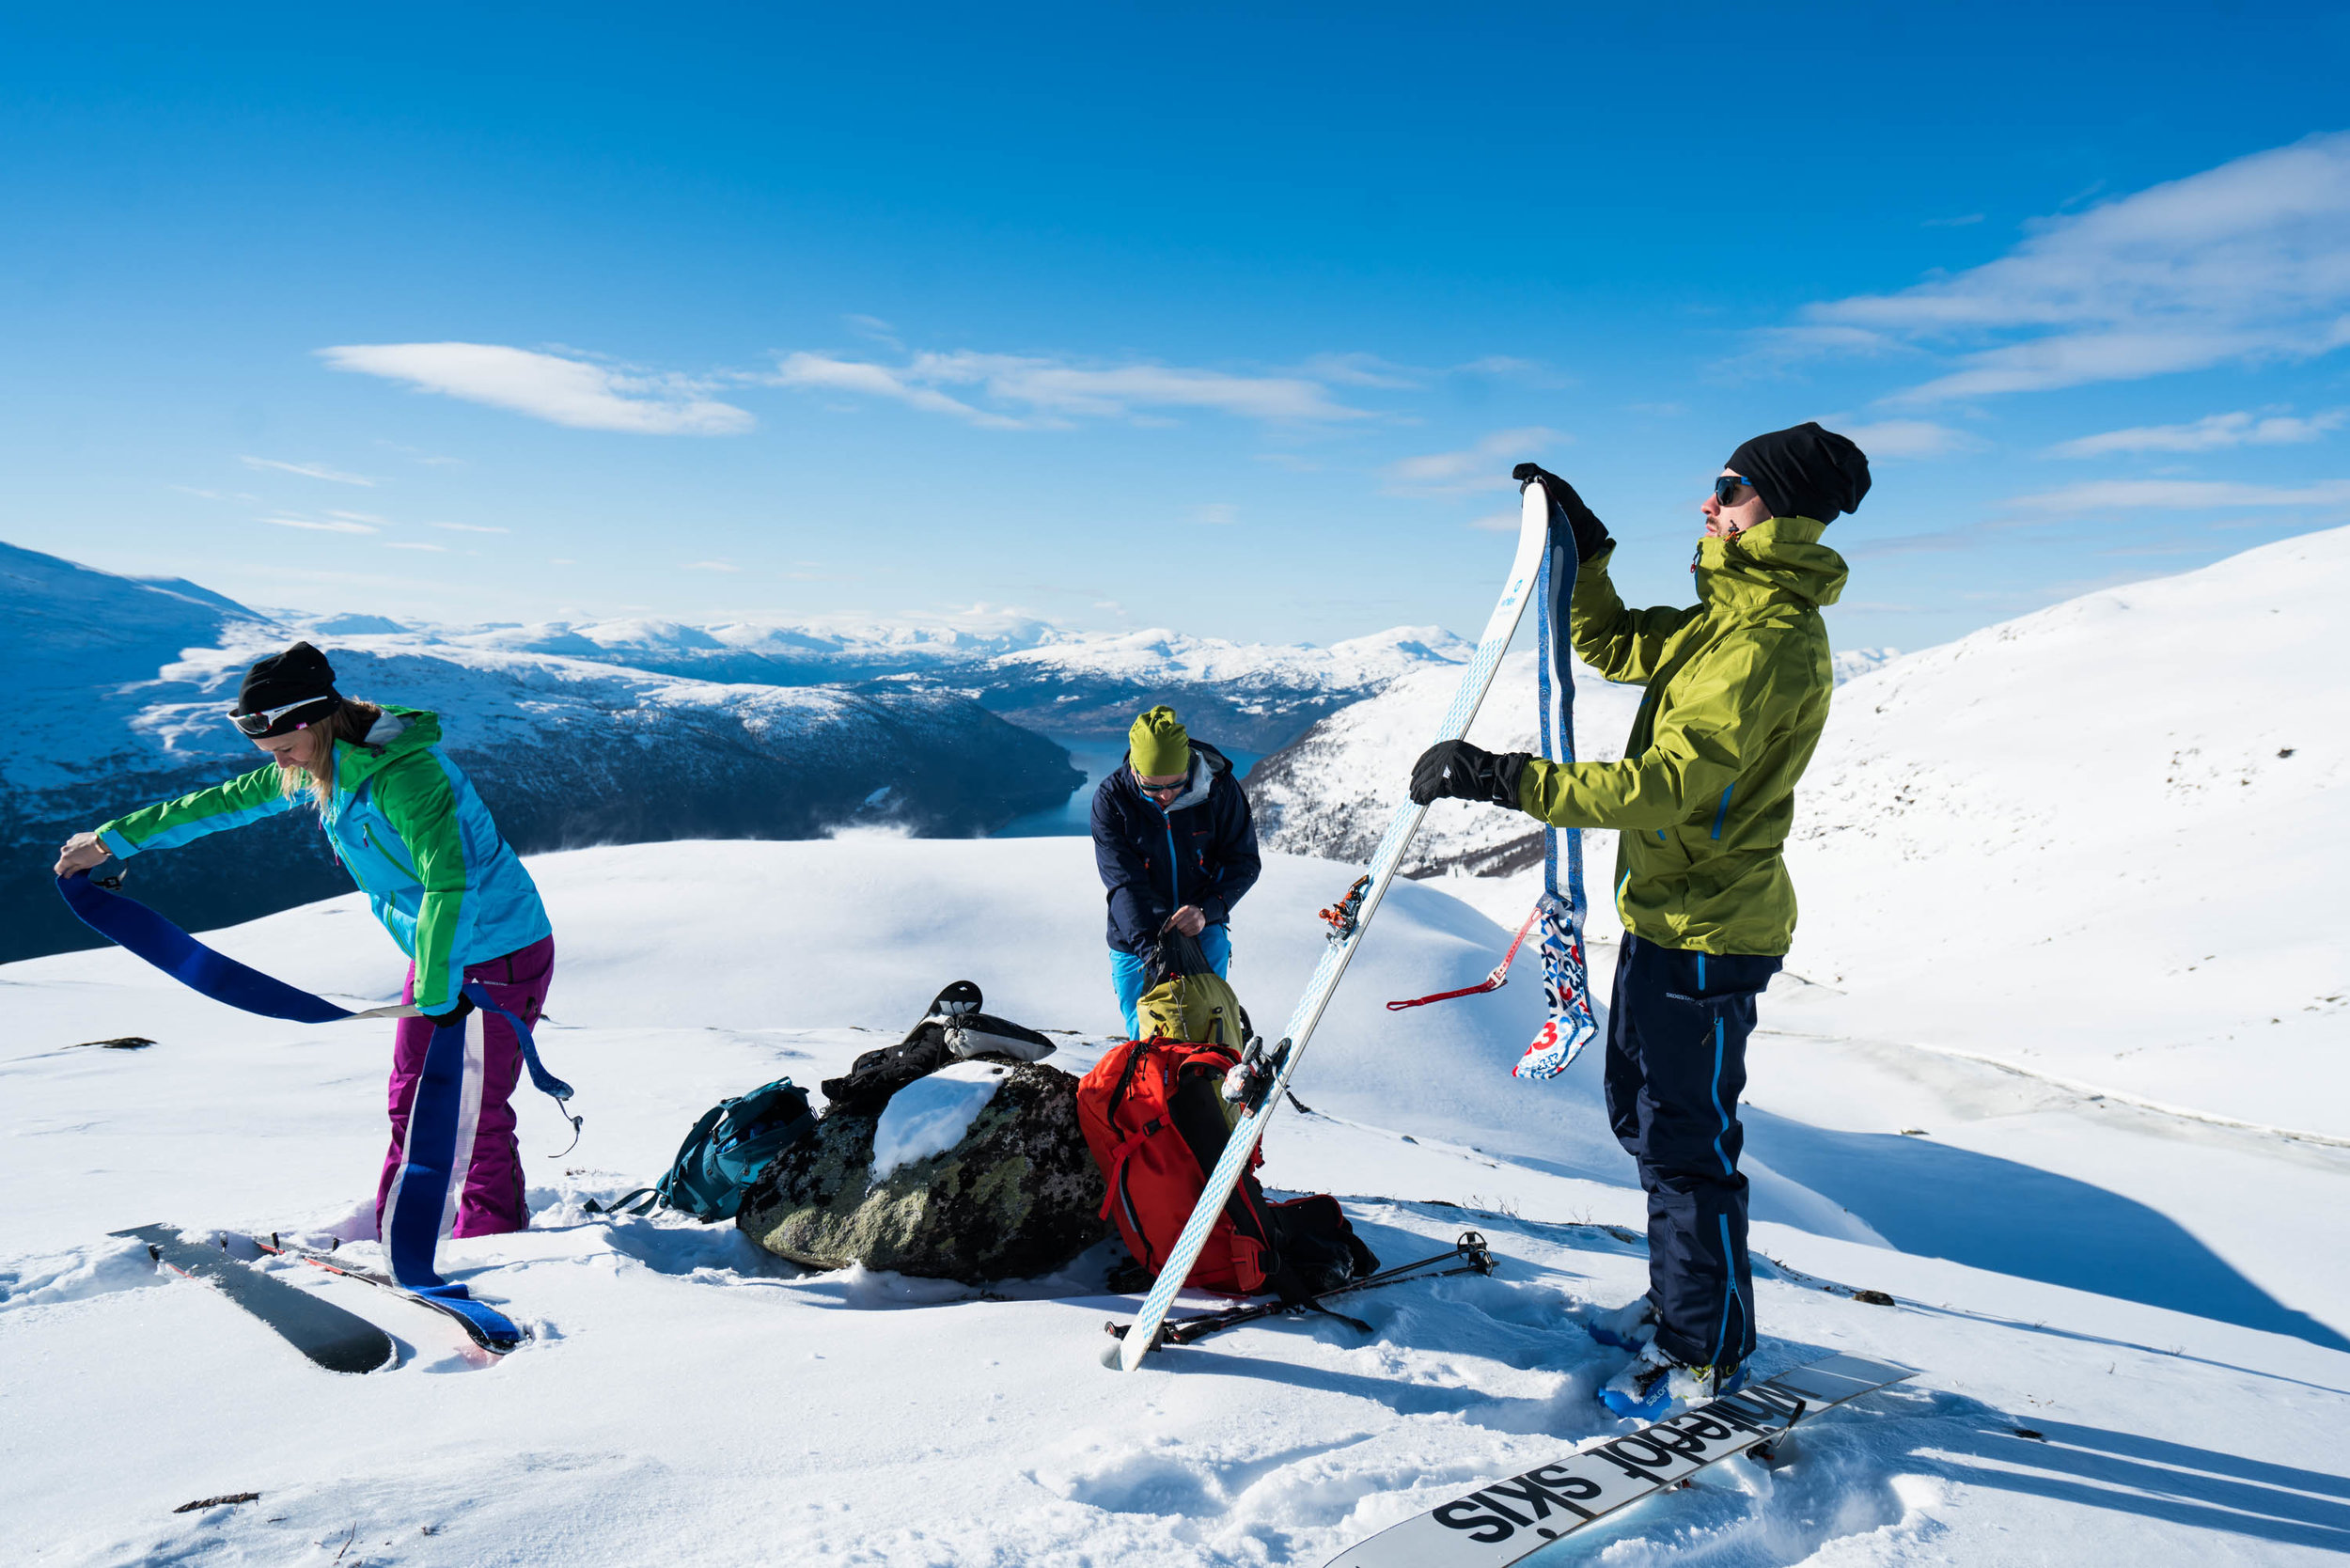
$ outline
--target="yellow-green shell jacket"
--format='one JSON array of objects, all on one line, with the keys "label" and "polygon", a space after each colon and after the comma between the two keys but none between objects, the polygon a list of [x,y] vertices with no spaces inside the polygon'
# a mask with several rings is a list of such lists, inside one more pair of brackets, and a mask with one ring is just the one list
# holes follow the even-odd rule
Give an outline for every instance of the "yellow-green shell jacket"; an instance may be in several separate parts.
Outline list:
[{"label": "yellow-green shell jacket", "polygon": [[1520,781],[1520,804],[1529,814],[1559,826],[1620,829],[1616,902],[1626,930],[1662,945],[1716,954],[1783,955],[1790,948],[1798,910],[1781,852],[1792,821],[1794,788],[1811,757],[1828,712],[1832,681],[1829,645],[1818,607],[1836,602],[1848,575],[1842,557],[1820,542],[1825,525],[1806,518],[1774,518],[1731,539],[1701,540],[1694,568],[1700,604],[1628,611],[1606,576],[1607,554],[1580,567],[1572,602],[1573,641],[1579,657],[1610,681],[1647,686],[1621,762],[1559,764],[1532,760]]}]

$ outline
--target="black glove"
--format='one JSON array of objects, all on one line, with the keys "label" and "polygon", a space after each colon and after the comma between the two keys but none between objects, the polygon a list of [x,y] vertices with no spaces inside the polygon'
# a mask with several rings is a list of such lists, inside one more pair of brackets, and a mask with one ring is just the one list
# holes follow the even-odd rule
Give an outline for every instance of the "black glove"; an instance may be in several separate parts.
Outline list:
[{"label": "black glove", "polygon": [[1519,483],[1541,482],[1552,506],[1567,517],[1574,536],[1579,562],[1587,562],[1614,546],[1606,527],[1569,483],[1530,463],[1517,464],[1512,475]]},{"label": "black glove", "polygon": [[438,1029],[455,1027],[476,1009],[475,1002],[461,994],[455,1006],[449,1011],[442,1014],[427,1014],[423,1015]]},{"label": "black glove", "polygon": [[1414,766],[1410,791],[1412,801],[1423,806],[1444,796],[1488,802],[1515,809],[1520,808],[1518,792],[1521,777],[1531,754],[1519,752],[1493,754],[1458,740],[1440,743],[1424,752]]}]

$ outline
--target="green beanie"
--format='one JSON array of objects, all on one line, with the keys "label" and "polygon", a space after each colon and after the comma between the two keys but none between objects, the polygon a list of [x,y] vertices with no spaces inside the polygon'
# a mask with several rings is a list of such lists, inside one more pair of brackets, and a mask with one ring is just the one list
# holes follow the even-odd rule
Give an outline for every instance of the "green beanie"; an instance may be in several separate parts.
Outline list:
[{"label": "green beanie", "polygon": [[1187,731],[1172,708],[1162,704],[1141,713],[1129,730],[1131,766],[1139,776],[1164,777],[1187,774],[1192,761]]}]

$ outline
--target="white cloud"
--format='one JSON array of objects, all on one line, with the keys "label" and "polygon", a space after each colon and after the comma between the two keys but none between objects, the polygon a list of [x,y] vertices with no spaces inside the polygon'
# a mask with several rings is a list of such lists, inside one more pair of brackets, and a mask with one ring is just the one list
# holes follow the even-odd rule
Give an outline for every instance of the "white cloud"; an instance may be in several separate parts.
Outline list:
[{"label": "white cloud", "polygon": [[387,541],[386,548],[440,553],[446,553],[447,547],[440,544],[421,541]]},{"label": "white cloud", "polygon": [[363,487],[373,487],[377,482],[374,478],[343,472],[321,464],[294,463],[245,455],[239,459],[246,467],[257,470],[274,470],[322,480]]},{"label": "white cloud", "polygon": [[2076,439],[2049,447],[2047,455],[2065,458],[2087,458],[2111,454],[2153,451],[2187,453],[2250,446],[2291,445],[2313,441],[2350,419],[2350,409],[2334,409],[2304,418],[2280,415],[2262,415],[2242,411],[2210,416],[2190,424],[2129,428]]},{"label": "white cloud", "polygon": [[354,535],[367,535],[376,533],[379,529],[368,524],[347,520],[321,521],[289,517],[271,517],[259,520],[269,525],[296,529]]},{"label": "white cloud", "polygon": [[1235,504],[1219,502],[1202,505],[1198,510],[1197,521],[1202,524],[1221,525],[1235,524],[1238,520],[1238,512]]},{"label": "white cloud", "polygon": [[1518,510],[1495,513],[1473,520],[1466,525],[1471,528],[1485,531],[1515,534],[1522,525],[1522,515]]},{"label": "white cloud", "polygon": [[2102,510],[2195,510],[2224,508],[2329,507],[2350,505],[2350,480],[2327,481],[2296,489],[2231,482],[2167,479],[2121,479],[2086,482],[2010,500],[2009,506],[2044,512],[2073,514]]},{"label": "white cloud", "polygon": [[1120,418],[1148,423],[1154,411],[1198,410],[1277,423],[1324,422],[1370,416],[1336,402],[1320,382],[1296,375],[1254,376],[1156,364],[1089,365],[1063,358],[964,353],[918,353],[898,367],[803,352],[784,355],[770,380],[777,384],[881,397],[992,429],[1062,428],[1080,418]]},{"label": "white cloud", "polygon": [[819,354],[793,353],[781,359],[774,379],[777,384],[822,389],[888,398],[927,412],[948,415],[984,428],[1026,429],[1024,420],[984,411],[923,384],[912,374],[868,362],[843,360]]},{"label": "white cloud", "polygon": [[355,522],[383,525],[388,525],[389,520],[379,515],[338,510],[333,510],[328,512],[328,517]]},{"label": "white cloud", "polygon": [[1980,212],[1955,216],[1924,220],[1920,227],[1932,228],[1969,227],[1983,222],[1986,214]]},{"label": "white cloud", "polygon": [[417,389],[514,411],[569,427],[635,433],[721,435],[747,431],[755,421],[745,410],[709,398],[707,383],[674,374],[643,372],[495,344],[441,342],[337,346],[318,351],[332,367],[407,383]]},{"label": "white cloud", "polygon": [[1767,336],[1781,349],[1854,353],[1903,346],[1961,351],[1955,369],[1899,395],[1899,400],[1924,401],[2136,379],[2228,363],[2310,357],[2350,343],[2350,133],[2334,133],[2249,156],[2067,216],[2040,220],[2024,242],[1999,259],[1891,294],[1853,297],[1807,308],[1804,325]]},{"label": "white cloud", "polygon": [[1892,420],[1856,426],[1839,422],[1832,427],[1857,444],[1872,459],[1930,459],[1979,449],[1982,443],[1966,432],[1943,425],[1922,420]]},{"label": "white cloud", "polygon": [[492,535],[504,535],[511,531],[504,527],[482,525],[447,522],[434,522],[428,525],[443,530],[466,533]]},{"label": "white cloud", "polygon": [[1421,385],[1419,371],[1391,363],[1369,353],[1324,353],[1309,358],[1301,368],[1307,376],[1334,384],[1383,389],[1412,389]]},{"label": "white cloud", "polygon": [[1390,494],[1455,494],[1472,491],[1509,488],[1512,460],[1528,460],[1536,453],[1567,438],[1543,426],[1498,431],[1467,448],[1407,458],[1392,463],[1383,471]]}]

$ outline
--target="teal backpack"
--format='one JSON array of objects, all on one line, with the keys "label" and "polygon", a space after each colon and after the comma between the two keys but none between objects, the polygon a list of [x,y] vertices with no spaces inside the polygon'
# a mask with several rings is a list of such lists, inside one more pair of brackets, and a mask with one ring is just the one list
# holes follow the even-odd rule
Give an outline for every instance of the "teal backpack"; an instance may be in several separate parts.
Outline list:
[{"label": "teal backpack", "polygon": [[656,1186],[636,1189],[606,1206],[589,1201],[588,1212],[643,1215],[657,1205],[685,1211],[705,1223],[735,1219],[746,1190],[781,1152],[815,1126],[807,1093],[785,1077],[715,1105],[699,1119],[682,1145],[671,1167]]}]

